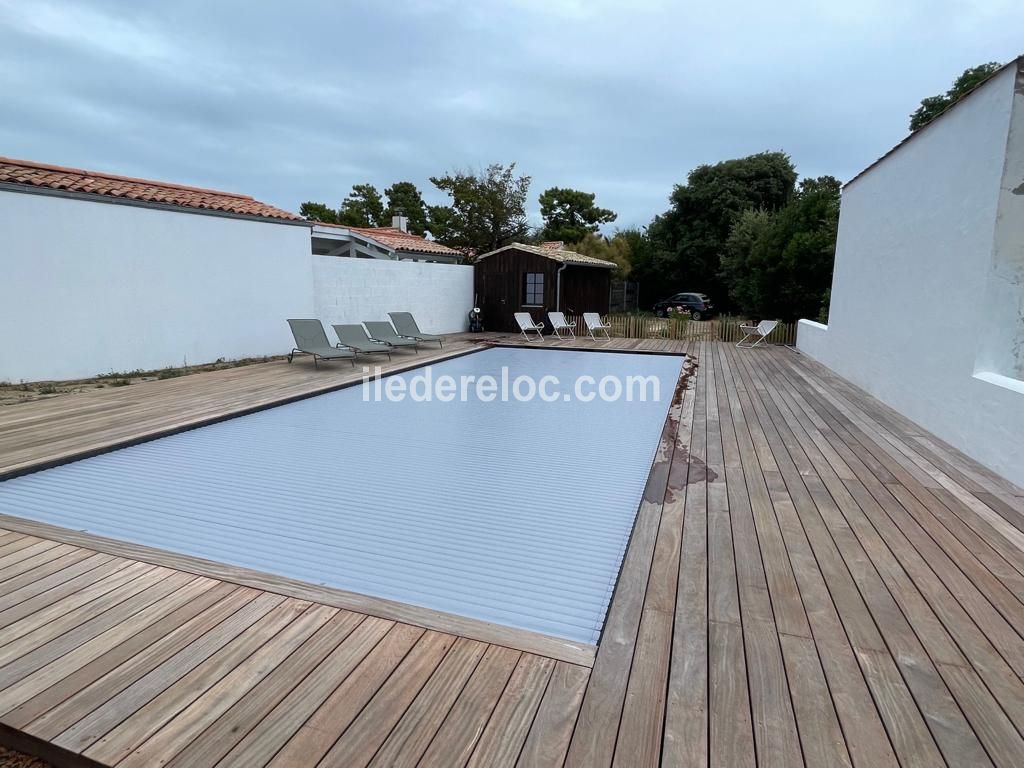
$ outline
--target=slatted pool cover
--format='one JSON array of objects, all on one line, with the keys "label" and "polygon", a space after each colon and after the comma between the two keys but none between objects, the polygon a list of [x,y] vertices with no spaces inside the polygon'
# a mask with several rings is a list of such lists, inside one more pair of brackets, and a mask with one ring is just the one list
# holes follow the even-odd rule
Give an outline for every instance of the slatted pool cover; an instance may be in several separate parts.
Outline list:
[{"label": "slatted pool cover", "polygon": [[[298,579],[585,642],[597,641],[683,360],[672,356],[497,348],[434,364],[431,376],[493,375],[500,383],[502,365],[511,377],[557,375],[559,393],[572,392],[576,376],[655,376],[661,399],[646,402],[516,401],[481,402],[473,396],[466,402],[365,401],[361,385],[185,432],[0,483],[0,512]],[[429,369],[417,369],[400,375],[408,383]]]}]

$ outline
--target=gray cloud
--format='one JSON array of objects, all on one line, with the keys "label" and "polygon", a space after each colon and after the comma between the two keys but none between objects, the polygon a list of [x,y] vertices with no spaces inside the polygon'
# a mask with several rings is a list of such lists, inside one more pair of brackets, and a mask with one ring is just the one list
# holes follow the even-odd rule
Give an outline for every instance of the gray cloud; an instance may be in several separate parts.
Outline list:
[{"label": "gray cloud", "polygon": [[1017,55],[1024,5],[1008,0],[860,0],[839,4],[799,0],[783,5],[731,0],[716,3],[588,0],[427,0],[376,4],[351,2],[219,3],[23,2],[0,0],[0,154],[239,191],[295,211],[306,198],[338,203],[353,183],[412,180],[437,202],[427,177],[448,170],[516,160],[534,178],[533,197],[552,184],[596,191],[599,202],[620,212],[619,225],[643,224],[664,208],[670,189],[696,165],[767,149],[789,151],[802,174],[850,177],[905,135],[907,117],[921,97],[944,90],[961,69],[988,60],[1007,60]]}]

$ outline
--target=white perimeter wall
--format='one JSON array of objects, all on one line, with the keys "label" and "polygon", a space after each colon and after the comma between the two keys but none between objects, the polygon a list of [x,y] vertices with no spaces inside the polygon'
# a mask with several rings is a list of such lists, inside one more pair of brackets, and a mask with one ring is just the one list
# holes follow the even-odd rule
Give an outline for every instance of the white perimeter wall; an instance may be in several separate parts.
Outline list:
[{"label": "white perimeter wall", "polygon": [[0,382],[84,378],[106,373],[287,353],[293,344],[285,319],[292,317],[319,317],[326,323],[386,318],[388,310],[414,311],[425,331],[452,332],[464,329],[473,298],[472,267],[312,256],[308,227],[186,213],[0,190]]},{"label": "white perimeter wall", "polygon": [[313,301],[308,228],[303,227],[95,202],[60,197],[0,191],[0,379],[13,381],[88,377],[111,371],[148,369],[275,353],[288,349],[288,329],[282,318],[312,311]]},{"label": "white perimeter wall", "polygon": [[797,343],[798,348],[956,447],[1016,483],[1024,486],[1024,384],[977,368],[976,363],[989,320],[985,299],[991,269],[998,205],[1013,99],[1014,70],[1011,66],[844,189],[828,327],[801,320]]},{"label": "white perimeter wall", "polygon": [[329,336],[334,339],[331,323],[360,323],[364,321],[387,320],[389,311],[408,311],[414,314],[421,330],[427,333],[453,333],[468,329],[468,313],[473,305],[473,267],[462,265],[313,256],[313,273],[315,289],[315,316],[323,321]]}]

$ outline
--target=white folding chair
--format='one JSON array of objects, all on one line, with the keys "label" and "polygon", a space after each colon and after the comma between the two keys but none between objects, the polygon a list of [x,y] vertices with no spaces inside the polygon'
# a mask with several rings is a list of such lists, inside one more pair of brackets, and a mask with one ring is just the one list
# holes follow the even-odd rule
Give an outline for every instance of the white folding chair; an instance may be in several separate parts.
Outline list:
[{"label": "white folding chair", "polygon": [[[779,323],[777,320],[762,320],[756,325],[740,325],[740,330],[745,334],[741,340],[735,345],[738,347],[751,348],[759,345],[765,342],[766,338],[772,333]],[[752,343],[749,340],[754,339]]]},{"label": "white folding chair", "polygon": [[543,342],[543,337],[542,332],[544,328],[543,322],[538,323],[534,323],[531,315],[526,312],[518,312],[513,314],[518,325],[519,325],[521,334],[526,341],[531,341],[531,337],[527,334],[530,330],[536,332],[539,340]]},{"label": "white folding chair", "polygon": [[606,339],[610,339],[609,331],[612,325],[603,323],[598,313],[584,313],[583,318],[589,335],[596,341],[598,338],[595,333],[603,330]]},{"label": "white folding chair", "polygon": [[566,331],[571,339],[575,341],[575,335],[576,321],[568,322],[563,312],[549,312],[548,317],[551,324],[554,335],[560,340],[567,340],[560,333]]}]

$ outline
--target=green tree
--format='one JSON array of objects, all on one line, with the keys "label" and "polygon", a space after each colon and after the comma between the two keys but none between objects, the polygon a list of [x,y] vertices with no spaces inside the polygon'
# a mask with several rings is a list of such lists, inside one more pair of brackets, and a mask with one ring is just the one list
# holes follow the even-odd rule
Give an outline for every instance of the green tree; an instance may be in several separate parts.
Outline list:
[{"label": "green tree", "polygon": [[600,225],[614,221],[617,216],[615,212],[595,206],[595,194],[573,189],[553,187],[546,190],[538,197],[544,222],[543,239],[571,243],[579,243],[589,234],[598,232]]},{"label": "green tree", "polygon": [[630,267],[628,279],[639,284],[641,306],[649,305],[673,292],[673,287],[668,277],[671,267],[666,252],[658,248],[649,235],[649,230],[645,228],[627,228],[616,233],[628,243],[630,250]]},{"label": "green tree", "polygon": [[452,172],[440,177],[431,177],[431,182],[452,198],[450,206],[430,206],[428,229],[437,240],[470,256],[490,251],[525,238],[529,231],[525,205],[531,178],[525,175],[516,176],[514,162],[506,166],[494,163],[478,173],[464,171]]},{"label": "green tree", "polygon": [[456,240],[454,221],[455,215],[453,207],[448,205],[427,205],[427,222],[426,229],[436,241],[447,244]]},{"label": "green tree", "polygon": [[731,230],[722,262],[722,276],[729,286],[730,297],[736,306],[752,316],[790,320],[819,317],[828,300],[833,268],[838,224],[841,185],[834,177],[823,177],[802,180],[792,201],[780,210],[753,209],[743,212]]},{"label": "green tree", "polygon": [[338,212],[323,203],[308,201],[301,204],[300,209],[300,215],[307,220],[316,221],[332,224],[339,224],[339,219]]},{"label": "green tree", "polygon": [[707,293],[721,308],[727,308],[730,299],[721,275],[721,260],[730,231],[743,212],[750,209],[776,210],[785,206],[794,195],[797,173],[788,155],[782,152],[764,152],[750,156],[698,167],[689,174],[686,184],[677,185],[670,197],[671,208],[654,219],[648,229],[652,250],[641,272],[656,276],[656,285],[641,283],[645,305],[665,297],[661,294],[686,290]]},{"label": "green tree", "polygon": [[922,99],[920,106],[910,116],[909,128],[911,132],[917,131],[958,101],[997,71],[1002,65],[997,62],[989,62],[965,70],[954,82],[951,88],[944,93]]},{"label": "green tree", "polygon": [[409,231],[422,236],[427,229],[427,209],[421,194],[416,185],[411,182],[404,181],[395,183],[386,189],[387,206],[384,212],[384,219],[389,223],[394,215],[403,215],[407,217]]},{"label": "green tree", "polygon": [[740,214],[729,235],[721,262],[721,274],[727,286],[733,306],[746,313],[757,314],[763,305],[764,274],[768,266],[757,261],[763,256],[762,244],[771,236],[777,212],[760,209],[747,209]]},{"label": "green tree", "polygon": [[355,184],[347,197],[343,200],[338,213],[338,223],[349,226],[362,227],[376,227],[385,226],[391,222],[385,216],[383,199],[377,189],[371,184]]},{"label": "green tree", "polygon": [[585,255],[616,263],[616,277],[620,279],[626,279],[630,273],[632,254],[632,248],[629,236],[624,232],[616,232],[612,237],[606,237],[593,232],[587,232],[581,240],[568,246],[569,250]]}]

